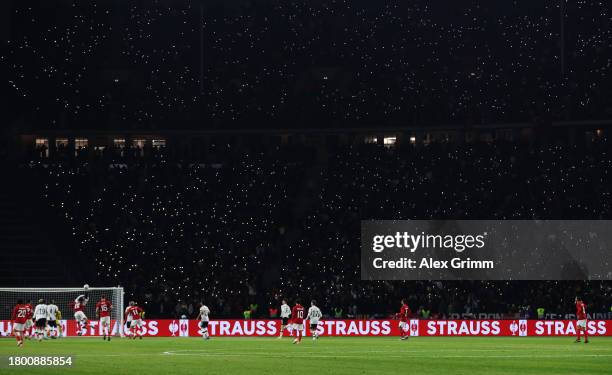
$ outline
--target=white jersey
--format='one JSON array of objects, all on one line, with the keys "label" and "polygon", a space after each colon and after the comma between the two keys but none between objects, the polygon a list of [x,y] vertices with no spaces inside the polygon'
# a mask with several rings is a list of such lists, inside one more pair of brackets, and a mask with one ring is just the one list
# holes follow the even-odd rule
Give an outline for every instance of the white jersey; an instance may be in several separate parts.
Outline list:
[{"label": "white jersey", "polygon": [[307,315],[306,320],[310,320],[310,324],[318,324],[319,319],[322,317],[322,313],[320,309],[319,308],[315,306],[311,306],[308,311]]},{"label": "white jersey", "polygon": [[56,314],[58,310],[58,309],[57,305],[53,304],[49,304],[48,306],[47,304],[47,319],[51,321],[55,321],[56,319]]},{"label": "white jersey", "polygon": [[126,307],[125,311],[125,315],[127,315],[127,322],[131,322],[132,321],[132,317],[131,314],[128,314],[128,310],[129,310],[131,306],[127,306],[129,307]]},{"label": "white jersey", "polygon": [[36,320],[43,319],[47,319],[47,305],[45,304],[37,304],[34,311],[34,319]]},{"label": "white jersey", "polygon": [[209,320],[209,317],[210,311],[208,307],[204,305],[202,305],[199,310],[200,314],[201,321],[206,322],[210,321]]},{"label": "white jersey", "polygon": [[291,314],[291,308],[286,304],[282,304],[281,307],[281,312],[280,317],[283,318],[289,318]]}]

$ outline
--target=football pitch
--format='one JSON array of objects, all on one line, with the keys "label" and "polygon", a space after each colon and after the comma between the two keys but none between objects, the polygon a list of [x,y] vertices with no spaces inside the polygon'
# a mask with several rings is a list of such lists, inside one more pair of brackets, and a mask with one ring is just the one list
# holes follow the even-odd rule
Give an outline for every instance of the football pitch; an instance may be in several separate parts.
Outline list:
[{"label": "football pitch", "polygon": [[[106,375],[125,374],[295,374],[299,373],[316,374],[499,374],[612,374],[612,338],[595,337],[589,344],[573,344],[573,337],[555,338],[469,338],[417,337],[402,342],[397,338],[351,337],[323,337],[314,342],[308,337],[299,345],[293,345],[290,337],[279,340],[275,338],[213,338],[208,341],[196,338],[146,338],[136,341],[119,338],[107,343],[100,338],[73,338],[40,342],[26,341],[24,348],[17,348],[14,339],[0,339],[1,374],[35,373],[52,374],[102,374]],[[12,355],[73,355],[73,366],[68,368],[7,368],[7,357]]]}]

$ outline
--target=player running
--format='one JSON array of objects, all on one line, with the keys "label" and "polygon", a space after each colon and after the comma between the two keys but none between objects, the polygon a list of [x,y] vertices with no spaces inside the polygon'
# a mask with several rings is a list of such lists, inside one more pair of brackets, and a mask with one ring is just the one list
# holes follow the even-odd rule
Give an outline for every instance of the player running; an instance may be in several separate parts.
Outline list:
[{"label": "player running", "polygon": [[[289,329],[289,321],[291,317],[291,309],[287,303],[286,299],[282,300],[281,308],[281,312],[280,316],[281,318],[281,322],[280,333],[278,338],[282,338],[283,336],[284,331]],[[292,336],[292,331],[290,331],[290,335]]]},{"label": "player running", "polygon": [[588,337],[587,324],[586,306],[580,297],[576,297],[575,300],[576,307],[577,329],[577,339],[574,341],[577,343],[581,342],[581,331],[584,335],[585,339],[584,344],[589,343]]},{"label": "player running", "polygon": [[[126,320],[129,319],[130,321],[130,327],[132,338],[136,339],[137,334],[141,339],[143,338],[142,333],[142,319],[144,316],[144,310],[138,306],[135,301],[131,301],[129,306],[126,310],[127,315]],[[131,319],[128,318],[131,317]]]},{"label": "player running", "polygon": [[98,317],[100,326],[102,327],[103,333],[103,340],[111,341],[110,326],[110,315],[112,308],[111,302],[106,299],[106,296],[102,295],[99,302],[96,305],[96,317]]},{"label": "player running", "polygon": [[306,319],[310,321],[310,330],[312,334],[313,341],[318,339],[319,335],[317,329],[319,320],[322,316],[321,310],[316,306],[316,300],[311,300],[311,306],[308,311]]},{"label": "player running", "polygon": [[[53,298],[47,306],[47,337],[50,337],[52,339],[56,339],[58,336],[57,328],[58,329],[57,321],[59,320],[57,317],[59,310]],[[60,318],[61,320],[61,313]]]},{"label": "player running", "polygon": [[86,328],[88,325],[88,319],[83,310],[89,299],[87,293],[80,295],[74,300],[72,304],[74,313],[74,317],[76,321],[77,325],[77,335],[82,336],[86,332]]},{"label": "player running", "polygon": [[410,332],[409,331],[409,319],[412,313],[404,298],[401,301],[401,306],[399,314],[399,320],[400,318],[399,326],[401,333],[401,340],[408,340]]},{"label": "player running", "polygon": [[46,339],[45,330],[46,332],[47,318],[47,306],[44,299],[39,299],[34,311],[35,329],[36,337],[39,342],[44,338]]},{"label": "player running", "polygon": [[28,320],[28,311],[27,307],[23,302],[23,300],[19,299],[13,310],[11,318],[12,322],[13,332],[16,338],[18,347],[23,347],[24,341],[24,333],[26,321]]},{"label": "player running", "polygon": [[203,339],[208,340],[210,339],[208,329],[209,317],[210,311],[208,307],[203,304],[203,302],[200,302],[200,306],[199,313],[196,319],[201,319],[200,324],[199,322],[200,332],[202,335]]},{"label": "player running", "polygon": [[296,333],[296,337],[293,341],[293,344],[297,344],[301,343],[301,338],[303,329],[304,329],[303,325],[304,317],[304,307],[300,304],[299,300],[296,300],[296,303],[292,310],[291,314],[292,318],[293,328]]}]

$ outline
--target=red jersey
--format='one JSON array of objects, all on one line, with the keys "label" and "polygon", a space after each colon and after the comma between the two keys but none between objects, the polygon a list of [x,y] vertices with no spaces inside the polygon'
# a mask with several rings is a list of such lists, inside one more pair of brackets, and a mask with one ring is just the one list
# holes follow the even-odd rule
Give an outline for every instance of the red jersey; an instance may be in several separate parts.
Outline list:
[{"label": "red jersey", "polygon": [[[78,298],[76,299],[75,299],[72,305],[73,310],[74,312],[83,311],[85,304],[85,300],[82,302],[79,301],[79,298]],[[83,296],[78,296],[81,297]]]},{"label": "red jersey", "polygon": [[581,301],[577,301],[576,304],[576,312],[577,320],[582,320],[587,319],[586,312],[586,308],[585,304]]},{"label": "red jersey", "polygon": [[105,301],[99,301],[96,305],[96,310],[99,314],[100,317],[106,317],[110,316],[110,312],[112,308],[112,304],[107,300],[103,300]]},{"label": "red jersey", "polygon": [[132,318],[132,320],[136,320],[141,319],[141,313],[145,311],[144,310],[138,306],[130,306],[126,311],[126,316],[128,316]]},{"label": "red jersey", "polygon": [[27,305],[16,305],[13,310],[12,315],[12,319],[14,323],[23,324],[27,321],[28,317],[28,314],[31,313],[31,308],[29,313],[28,310]]},{"label": "red jersey", "polygon": [[294,324],[303,324],[304,318],[305,317],[304,312],[304,307],[299,304],[296,304],[292,309],[292,315],[291,313],[292,320]]},{"label": "red jersey", "polygon": [[27,312],[26,318],[29,319],[31,319],[33,316],[33,310],[32,305],[28,303],[28,304],[23,305],[25,308]]},{"label": "red jersey", "polygon": [[405,322],[409,320],[410,316],[412,313],[408,305],[407,304],[403,304],[400,310],[399,316],[400,320],[400,321]]}]

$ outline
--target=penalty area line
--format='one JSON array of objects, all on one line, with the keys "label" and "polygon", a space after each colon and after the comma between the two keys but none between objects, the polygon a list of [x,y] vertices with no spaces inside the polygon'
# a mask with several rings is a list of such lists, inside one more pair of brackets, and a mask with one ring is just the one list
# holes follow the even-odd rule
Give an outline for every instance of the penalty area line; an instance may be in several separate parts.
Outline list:
[{"label": "penalty area line", "polygon": [[[323,355],[310,352],[306,353],[293,352],[285,354],[236,352],[211,352],[203,351],[199,352],[193,350],[189,351],[166,351],[159,354],[169,356],[195,356],[212,357],[216,356],[223,357],[243,357],[247,356],[254,357],[283,358],[359,358],[363,359],[369,352],[365,351],[360,353],[350,354],[329,354]],[[511,359],[522,358],[566,358],[589,357],[612,357],[612,354],[594,354],[572,353],[572,355],[550,354],[545,354],[505,355],[507,354],[491,355],[483,354],[463,355],[459,354],[417,355],[408,353],[400,355],[390,355],[384,356],[390,358],[417,358],[422,359],[451,358],[507,358]]]}]

